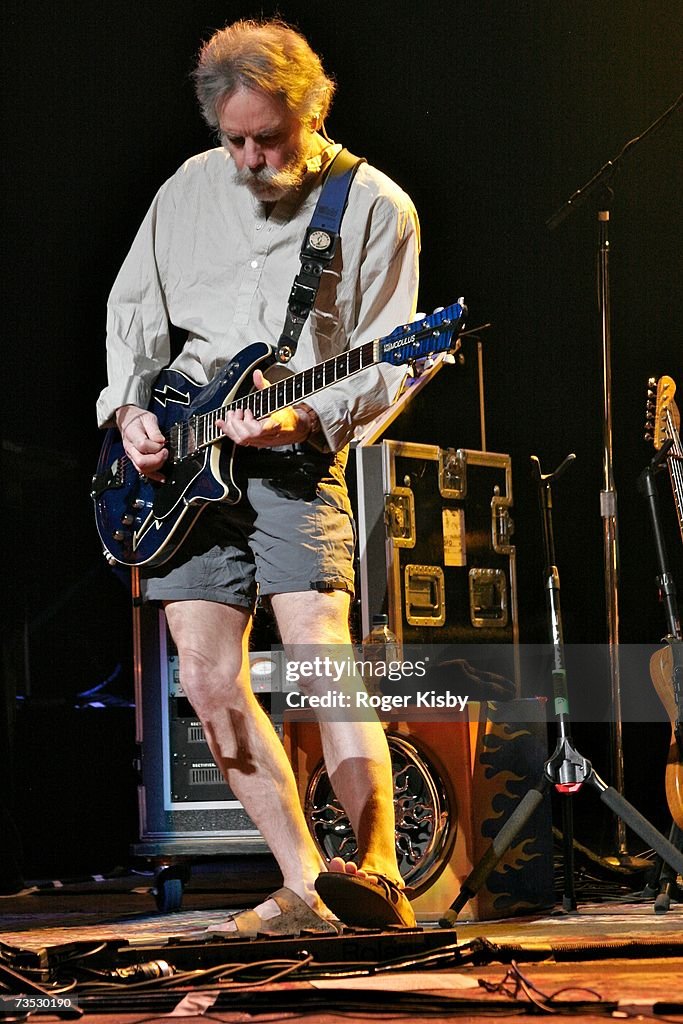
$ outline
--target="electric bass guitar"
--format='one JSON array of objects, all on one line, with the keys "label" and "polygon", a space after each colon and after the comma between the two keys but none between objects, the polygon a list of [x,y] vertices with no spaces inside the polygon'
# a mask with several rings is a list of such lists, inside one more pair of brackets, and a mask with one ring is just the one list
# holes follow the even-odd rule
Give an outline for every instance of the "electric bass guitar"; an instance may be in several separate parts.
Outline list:
[{"label": "electric bass guitar", "polygon": [[[675,687],[675,671],[683,672],[683,641],[680,636],[671,638],[667,646],[654,652],[650,661],[650,672],[653,684],[670,720],[672,727],[672,736],[667,762],[665,781],[667,800],[672,817],[679,828],[683,829],[683,769],[680,738],[683,733],[683,702],[680,687]],[[674,500],[680,529],[683,538],[683,449],[679,435],[680,415],[674,400],[676,385],[671,377],[663,376],[658,380],[650,379],[648,386],[648,398],[646,424],[646,439],[651,440],[656,450],[660,450],[665,444],[669,444],[666,459],[673,490]]]},{"label": "electric bass guitar", "polygon": [[[149,408],[157,417],[170,454],[162,468],[163,482],[152,481],[137,471],[125,453],[118,429],[112,428],[106,432],[91,490],[97,527],[108,562],[128,566],[156,566],[164,563],[176,551],[203,510],[212,502],[238,503],[243,495],[234,471],[237,448],[215,424],[233,410],[250,410],[258,420],[298,402],[380,362],[395,365],[414,364],[440,353],[453,353],[465,321],[466,307],[460,301],[419,320],[396,328],[391,334],[346,351],[296,374],[275,363],[272,346],[256,341],[230,360],[207,385],[201,386],[182,373],[169,369],[163,370],[155,382]],[[270,366],[282,377],[262,390],[252,390],[253,371],[258,368],[267,373]]]}]

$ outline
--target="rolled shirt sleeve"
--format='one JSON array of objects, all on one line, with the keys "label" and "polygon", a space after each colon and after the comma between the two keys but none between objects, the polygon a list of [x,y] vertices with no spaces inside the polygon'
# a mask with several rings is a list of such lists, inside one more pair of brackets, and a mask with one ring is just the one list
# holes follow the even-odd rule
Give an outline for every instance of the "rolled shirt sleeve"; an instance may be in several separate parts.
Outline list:
[{"label": "rolled shirt sleeve", "polygon": [[162,258],[168,247],[162,228],[172,214],[173,203],[168,182],[157,194],[137,234],[112,288],[107,305],[107,365],[109,385],[101,392],[97,405],[97,417],[99,426],[112,426],[115,410],[123,405],[131,404],[146,408],[149,403],[153,381],[170,360],[170,342],[169,321],[164,292]]}]

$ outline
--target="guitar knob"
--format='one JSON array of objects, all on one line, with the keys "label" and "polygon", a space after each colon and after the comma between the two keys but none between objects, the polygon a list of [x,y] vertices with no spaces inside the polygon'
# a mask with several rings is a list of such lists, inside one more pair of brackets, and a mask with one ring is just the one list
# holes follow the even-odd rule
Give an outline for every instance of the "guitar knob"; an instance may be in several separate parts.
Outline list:
[{"label": "guitar knob", "polygon": [[128,513],[122,516],[121,521],[124,526],[129,526],[133,524],[134,518],[132,514]]},{"label": "guitar knob", "polygon": [[122,530],[118,529],[113,532],[113,538],[118,541],[122,541],[126,539],[126,532]]},{"label": "guitar knob", "polygon": [[133,509],[139,510],[145,507],[145,503],[143,499],[137,498],[139,499],[134,500],[132,504]]}]

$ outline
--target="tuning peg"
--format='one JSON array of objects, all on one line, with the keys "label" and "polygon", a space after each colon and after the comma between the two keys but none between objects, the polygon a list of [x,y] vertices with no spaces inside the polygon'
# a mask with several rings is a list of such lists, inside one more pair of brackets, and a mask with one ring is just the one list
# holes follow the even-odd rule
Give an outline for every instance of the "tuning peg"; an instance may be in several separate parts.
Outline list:
[{"label": "tuning peg", "polygon": [[644,435],[644,440],[648,442],[652,442],[654,439],[653,435],[650,431],[646,431]]},{"label": "tuning peg", "polygon": [[443,355],[442,360],[444,363],[451,364],[455,364],[456,358],[454,354],[448,352]]},{"label": "tuning peg", "polygon": [[433,314],[436,314],[441,312],[446,308],[443,306],[434,307]]}]

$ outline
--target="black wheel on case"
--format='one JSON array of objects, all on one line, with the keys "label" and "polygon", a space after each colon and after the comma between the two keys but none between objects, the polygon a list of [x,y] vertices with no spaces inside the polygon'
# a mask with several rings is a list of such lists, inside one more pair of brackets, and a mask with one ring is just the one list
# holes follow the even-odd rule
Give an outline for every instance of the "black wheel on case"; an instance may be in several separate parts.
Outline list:
[{"label": "black wheel on case", "polygon": [[190,872],[186,867],[175,866],[161,868],[156,875],[154,895],[158,910],[163,913],[171,913],[179,910],[182,904],[183,891],[185,883],[189,880]]},{"label": "black wheel on case", "polygon": [[182,879],[175,877],[169,878],[161,878],[157,880],[155,892],[155,899],[158,910],[163,913],[168,913],[178,911],[182,905],[183,886]]}]

